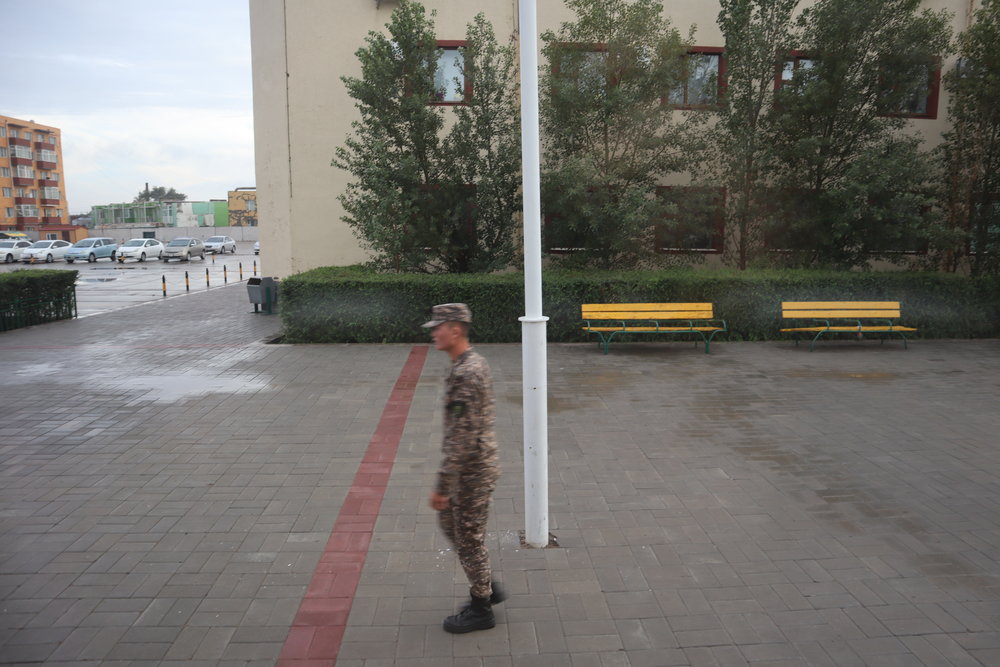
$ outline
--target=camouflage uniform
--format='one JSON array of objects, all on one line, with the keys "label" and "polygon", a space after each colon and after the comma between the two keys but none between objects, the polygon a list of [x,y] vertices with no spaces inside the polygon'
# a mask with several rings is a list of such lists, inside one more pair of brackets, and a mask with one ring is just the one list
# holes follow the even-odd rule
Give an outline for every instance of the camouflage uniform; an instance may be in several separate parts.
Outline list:
[{"label": "camouflage uniform", "polygon": [[491,576],[489,555],[484,543],[489,505],[499,474],[497,444],[494,432],[495,406],[490,370],[486,360],[470,347],[454,361],[447,381],[444,402],[444,437],[442,449],[444,455],[435,490],[450,500],[449,508],[439,512],[439,523],[444,533],[453,545],[468,579],[473,596],[487,598],[491,595]]}]

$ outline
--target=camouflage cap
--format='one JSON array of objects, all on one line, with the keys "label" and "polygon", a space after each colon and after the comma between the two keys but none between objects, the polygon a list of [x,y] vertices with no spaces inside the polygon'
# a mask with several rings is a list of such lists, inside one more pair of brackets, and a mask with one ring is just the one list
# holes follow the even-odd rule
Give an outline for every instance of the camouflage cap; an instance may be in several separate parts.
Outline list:
[{"label": "camouflage cap", "polygon": [[471,324],[471,312],[468,306],[463,303],[450,303],[435,305],[432,309],[432,319],[421,326],[427,328],[435,327],[447,321],[461,322]]}]

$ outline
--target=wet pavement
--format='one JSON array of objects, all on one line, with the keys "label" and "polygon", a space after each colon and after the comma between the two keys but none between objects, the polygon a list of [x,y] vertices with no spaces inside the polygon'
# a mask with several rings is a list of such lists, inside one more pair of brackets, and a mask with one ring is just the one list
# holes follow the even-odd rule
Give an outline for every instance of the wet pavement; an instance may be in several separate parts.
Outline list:
[{"label": "wet pavement", "polygon": [[364,666],[1000,665],[1000,342],[913,340],[907,352],[897,343],[820,342],[815,352],[786,343],[716,343],[710,356],[686,343],[619,344],[605,357],[595,345],[550,345],[550,527],[560,546],[541,550],[522,546],[520,347],[481,345],[494,370],[504,467],[488,535],[495,571],[509,593],[493,630],[452,637],[439,626],[468,590],[425,502],[439,460],[440,398],[447,362],[440,353],[409,345],[275,345],[278,317],[252,314],[243,284],[232,284],[0,335],[0,659],[3,664],[327,664]]}]

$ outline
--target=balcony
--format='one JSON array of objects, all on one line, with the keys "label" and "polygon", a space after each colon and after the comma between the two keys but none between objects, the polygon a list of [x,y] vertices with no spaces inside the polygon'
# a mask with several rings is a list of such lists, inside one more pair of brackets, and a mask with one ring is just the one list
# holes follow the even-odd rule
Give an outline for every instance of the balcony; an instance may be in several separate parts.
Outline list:
[{"label": "balcony", "polygon": [[37,203],[34,197],[24,197],[18,196],[14,198],[16,205],[33,205]]},{"label": "balcony", "polygon": [[59,184],[57,180],[52,179],[38,178],[38,185],[42,187],[58,187]]},{"label": "balcony", "polygon": [[16,166],[25,166],[29,167],[32,166],[32,158],[17,157],[12,155],[10,157],[10,161],[11,165]]},{"label": "balcony", "polygon": [[41,220],[43,224],[48,225],[59,225],[64,224],[63,218],[52,216],[43,216]]},{"label": "balcony", "polygon": [[7,140],[9,146],[23,146],[29,148],[31,147],[31,142],[27,139],[9,137]]},{"label": "balcony", "polygon": [[14,186],[31,186],[35,183],[33,178],[28,178],[15,176],[13,179]]},{"label": "balcony", "polygon": [[[43,170],[53,170],[57,168],[57,163],[53,161],[36,160],[36,167]],[[30,161],[28,164],[30,165]]]},{"label": "balcony", "polygon": [[38,224],[40,219],[36,216],[23,216],[17,215],[16,218],[17,223],[19,226],[25,224]]},{"label": "balcony", "polygon": [[39,203],[43,206],[57,206],[61,203],[59,199],[52,199],[42,198]]}]

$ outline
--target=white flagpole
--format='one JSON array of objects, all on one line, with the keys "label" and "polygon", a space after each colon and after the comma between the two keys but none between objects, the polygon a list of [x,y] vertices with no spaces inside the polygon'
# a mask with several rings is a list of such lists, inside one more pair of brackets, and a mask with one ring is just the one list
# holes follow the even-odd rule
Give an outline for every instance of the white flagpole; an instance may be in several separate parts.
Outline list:
[{"label": "white flagpole", "polygon": [[546,317],[542,315],[540,180],[537,32],[536,0],[519,0],[519,31],[523,196],[523,231],[525,295],[525,316],[519,318],[522,324],[522,339],[525,494],[525,542],[532,547],[544,548],[548,543],[547,361]]}]

